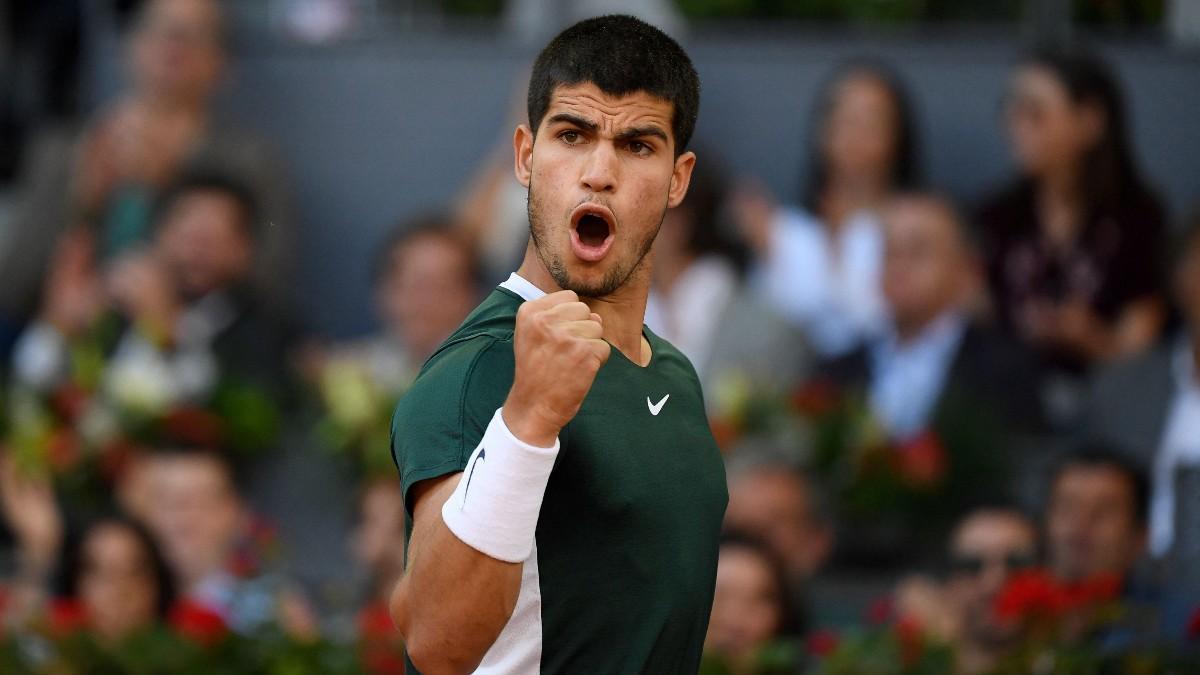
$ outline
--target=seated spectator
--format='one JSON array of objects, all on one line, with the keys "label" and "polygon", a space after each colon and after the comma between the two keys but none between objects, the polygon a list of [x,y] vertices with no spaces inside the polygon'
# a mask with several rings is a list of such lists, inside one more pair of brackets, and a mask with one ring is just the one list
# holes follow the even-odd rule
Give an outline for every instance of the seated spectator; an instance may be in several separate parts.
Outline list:
[{"label": "seated spectator", "polygon": [[1052,482],[1045,522],[1047,564],[1050,572],[1062,582],[1074,584],[1108,580],[1115,581],[1125,612],[1100,626],[1091,637],[1106,650],[1118,650],[1136,645],[1156,645],[1182,639],[1197,605],[1196,589],[1163,584],[1147,573],[1144,563],[1148,537],[1149,482],[1144,472],[1126,457],[1103,445],[1092,443],[1069,457],[1061,464]]},{"label": "seated spectator", "polygon": [[1020,172],[1011,184],[985,203],[979,218],[987,239],[988,277],[997,313],[1004,326],[1039,351],[1054,370],[1073,375],[1085,371],[1091,366],[1141,351],[1154,342],[1164,318],[1158,268],[1165,230],[1164,208],[1140,175],[1128,137],[1124,104],[1118,84],[1106,65],[1090,56],[1073,51],[1043,51],[1026,58],[1013,77],[1006,110],[1007,129]]},{"label": "seated spectator", "polygon": [[178,582],[181,596],[220,615],[231,630],[246,634],[276,623],[290,633],[303,636],[315,633],[315,623],[304,601],[272,565],[269,545],[264,545],[255,522],[235,480],[234,469],[219,451],[198,447],[170,447],[158,449],[142,461],[149,463],[143,470],[148,472],[143,518],[158,541]]},{"label": "seated spectator", "polygon": [[821,569],[833,547],[834,533],[817,488],[804,473],[790,463],[765,457],[744,456],[731,459],[729,470],[729,499],[724,525],[729,530],[745,533],[761,540],[779,560],[785,574],[786,589],[789,599],[788,606],[797,612],[788,620],[797,627],[804,625],[808,585]]},{"label": "seated spectator", "polygon": [[1177,476],[1183,468],[1200,466],[1200,306],[1200,217],[1198,213],[1176,249],[1180,254],[1175,270],[1174,296],[1184,318],[1184,326],[1176,335],[1146,353],[1113,365],[1100,372],[1094,382],[1085,418],[1088,433],[1126,451],[1143,451],[1133,460],[1152,473],[1149,552],[1157,558],[1167,558],[1177,549],[1176,522],[1181,496],[1174,493]]},{"label": "seated spectator", "polygon": [[1089,447],[1068,457],[1060,466],[1051,481],[1045,520],[1047,567],[1061,581],[1080,582],[1104,576],[1116,577],[1129,587],[1137,565],[1146,551],[1149,487],[1144,474],[1130,462],[1102,447]]},{"label": "seated spectator", "polygon": [[61,571],[59,612],[69,608],[82,616],[88,628],[103,640],[113,643],[167,621],[176,599],[173,575],[148,530],[138,522],[123,516],[110,516],[96,521],[87,528],[76,543],[67,546]]},{"label": "seated spectator", "polygon": [[687,195],[679,207],[668,210],[655,244],[652,286],[647,305],[645,323],[652,331],[671,342],[690,359],[707,391],[727,378],[743,378],[758,386],[770,386],[781,389],[792,385],[802,377],[810,359],[801,334],[789,323],[778,318],[754,294],[742,287],[743,250],[727,233],[724,220],[728,213],[727,182],[716,159],[706,150],[699,151],[705,158],[693,173]]},{"label": "seated spectator", "polygon": [[439,216],[426,216],[400,224],[384,244],[374,266],[374,297],[376,314],[381,324],[380,333],[362,340],[334,347],[326,353],[320,350],[311,355],[304,367],[316,376],[330,361],[358,364],[386,392],[398,392],[408,387],[426,360],[461,323],[477,303],[480,289],[476,258],[449,219]]},{"label": "seated spectator", "polygon": [[953,207],[941,198],[923,193],[898,196],[883,212],[883,228],[886,241],[882,286],[889,318],[879,338],[824,367],[826,376],[845,389],[862,391],[889,436],[898,441],[908,440],[928,429],[973,419],[1010,430],[1035,428],[1039,418],[1030,363],[1016,347],[971,314],[979,283],[979,272],[971,245]]},{"label": "seated spectator", "polygon": [[399,487],[392,477],[371,482],[363,489],[359,504],[359,521],[353,536],[353,556],[367,576],[366,612],[372,609],[386,613],[390,596],[404,568],[404,532],[405,526],[404,505]]},{"label": "seated spectator", "polygon": [[878,285],[883,248],[877,213],[894,190],[911,189],[917,179],[915,125],[905,91],[894,73],[880,64],[854,62],[840,68],[820,94],[811,146],[812,157],[800,209],[778,208],[753,191],[744,192],[737,207],[741,228],[758,261],[752,280],[772,309],[801,328],[818,354],[828,357],[844,353],[875,332],[885,315]]},{"label": "seated spectator", "polygon": [[724,536],[720,545],[713,605],[705,642],[705,659],[720,661],[730,673],[738,675],[754,675],[765,671],[758,660],[764,650],[781,641],[798,638],[798,634],[788,618],[795,615],[790,610],[784,570],[771,548],[753,537],[729,532]]},{"label": "seated spectator", "polygon": [[[144,242],[150,236],[154,206],[159,194],[186,170],[205,169],[229,173],[245,184],[262,208],[264,219],[281,226],[285,221],[280,175],[262,141],[251,135],[229,129],[213,111],[213,101],[225,69],[230,29],[218,0],[150,0],[136,13],[124,45],[130,82],[89,124],[70,149],[48,141],[57,150],[37,153],[48,158],[32,169],[13,223],[12,232],[0,254],[0,319],[16,322],[27,320],[36,308],[40,281],[45,275],[57,240],[67,231],[80,227],[95,231],[94,256],[103,261]],[[284,293],[286,250],[294,234],[285,227],[265,228],[259,264],[253,269],[255,286],[279,301]]]},{"label": "seated spectator", "polygon": [[1038,561],[1038,533],[1035,525],[1019,511],[1010,507],[997,506],[974,509],[959,521],[952,534],[949,553],[948,575],[945,584],[946,609],[953,615],[957,631],[954,642],[958,660],[958,672],[966,674],[989,672],[1018,638],[1017,626],[999,621],[995,609],[996,599],[1012,574],[1035,565]]},{"label": "seated spectator", "polygon": [[[127,253],[105,272],[95,269],[86,251],[94,245],[86,234],[76,233],[67,239],[49,280],[46,302],[39,319],[24,332],[15,348],[13,370],[16,383],[38,392],[50,392],[73,377],[72,345],[80,339],[98,344],[106,360],[100,386],[113,399],[137,398],[137,403],[160,409],[186,403],[203,405],[221,384],[235,381],[278,392],[282,379],[282,337],[275,321],[264,312],[247,288],[254,267],[255,207],[246,190],[221,175],[198,172],[184,176],[165,193],[158,211],[154,241],[145,249]],[[111,314],[117,315],[118,330],[112,330]]]}]

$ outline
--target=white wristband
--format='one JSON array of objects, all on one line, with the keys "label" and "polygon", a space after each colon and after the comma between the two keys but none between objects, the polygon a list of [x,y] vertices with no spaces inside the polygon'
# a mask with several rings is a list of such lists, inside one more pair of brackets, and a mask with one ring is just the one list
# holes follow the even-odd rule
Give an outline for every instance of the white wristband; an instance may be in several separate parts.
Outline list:
[{"label": "white wristband", "polygon": [[487,428],[479,445],[469,458],[457,487],[442,508],[442,517],[448,528],[463,542],[488,556],[507,562],[524,562],[532,552],[537,523],[546,485],[560,446],[558,439],[551,448],[535,447],[516,438],[507,427],[499,408]]}]

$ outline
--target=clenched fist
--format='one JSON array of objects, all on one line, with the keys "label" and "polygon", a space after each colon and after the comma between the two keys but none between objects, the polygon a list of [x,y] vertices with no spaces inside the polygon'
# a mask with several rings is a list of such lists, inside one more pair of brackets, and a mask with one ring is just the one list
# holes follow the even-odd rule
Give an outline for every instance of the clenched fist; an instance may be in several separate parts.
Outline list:
[{"label": "clenched fist", "polygon": [[602,321],[573,291],[563,290],[523,304],[517,313],[514,341],[515,363],[514,381],[503,408],[504,423],[517,438],[532,445],[547,447],[553,445],[558,433],[577,413],[599,369],[608,359],[612,347],[602,339]]}]

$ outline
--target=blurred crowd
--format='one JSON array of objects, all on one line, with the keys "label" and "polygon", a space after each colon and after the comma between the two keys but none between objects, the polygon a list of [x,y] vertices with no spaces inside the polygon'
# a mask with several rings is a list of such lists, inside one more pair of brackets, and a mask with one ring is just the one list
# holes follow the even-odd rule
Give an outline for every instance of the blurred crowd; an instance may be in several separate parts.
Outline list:
[{"label": "blurred crowd", "polygon": [[[730,499],[708,642],[712,672],[1031,672],[1020,659],[1053,647],[1102,659],[1138,651],[1187,655],[1200,638],[1200,219],[1173,221],[1133,158],[1122,88],[1102,59],[1081,49],[1057,48],[1028,53],[1012,70],[1001,117],[1017,169],[980,204],[958,204],[923,180],[914,107],[899,68],[859,59],[834,67],[813,107],[807,179],[799,204],[779,203],[757,180],[734,175],[704,147],[686,201],[666,215],[656,245],[647,325],[689,356],[704,384],[712,425],[728,461]],[[96,115],[28,151],[0,249],[0,330],[5,368],[0,503],[5,529],[0,609],[15,657],[51,664],[47,643],[66,623],[111,646],[158,625],[251,637],[273,630],[296,642],[350,644],[377,671],[396,668],[385,603],[403,564],[405,510],[389,452],[390,410],[427,359],[496,281],[516,267],[527,241],[525,194],[510,176],[509,157],[487,158],[458,200],[437,213],[405,215],[369,261],[379,332],[344,344],[304,334],[284,302],[291,260],[287,188],[265,142],[225,125],[212,101],[228,61],[229,20],[216,0],[148,0],[132,13],[124,38],[126,85]],[[357,524],[341,542],[358,567],[329,586],[291,577],[288,549],[252,504],[290,480],[282,457],[301,451],[334,463],[330,481],[353,481]],[[892,648],[911,670],[835,670]]]}]

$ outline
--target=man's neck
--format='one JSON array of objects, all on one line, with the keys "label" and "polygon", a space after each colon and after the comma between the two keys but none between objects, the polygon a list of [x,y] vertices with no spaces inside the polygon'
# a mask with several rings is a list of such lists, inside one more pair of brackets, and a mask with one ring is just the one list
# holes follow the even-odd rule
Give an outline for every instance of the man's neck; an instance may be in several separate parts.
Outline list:
[{"label": "man's neck", "polygon": [[[649,363],[651,356],[650,346],[643,337],[642,333],[651,276],[651,254],[647,254],[638,270],[634,272],[624,285],[612,294],[601,298],[586,297],[580,298],[603,320],[603,338],[634,363],[644,366]],[[546,293],[562,291],[542,262],[531,242],[526,252],[524,260],[517,273]]]}]

